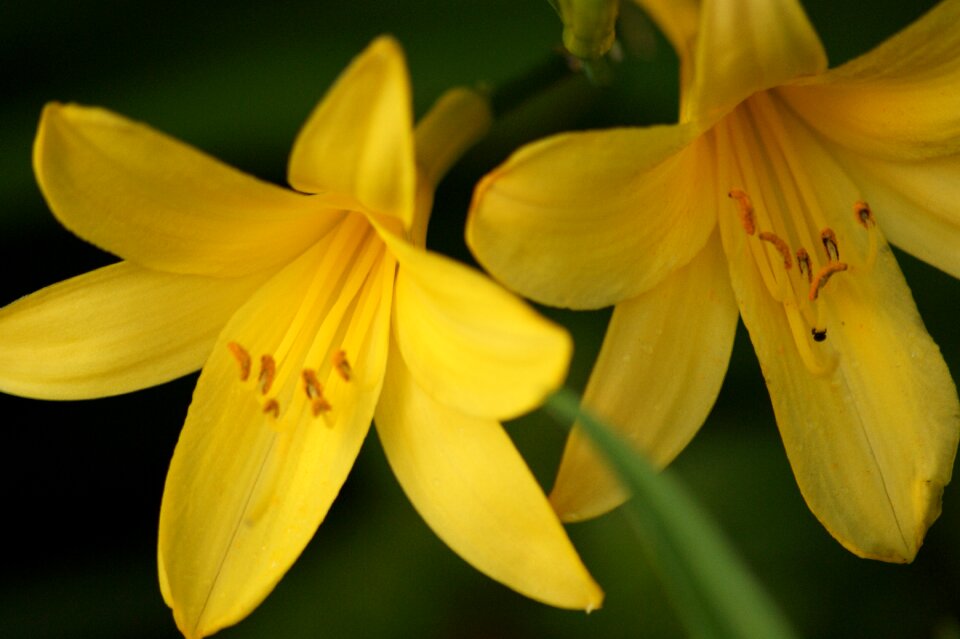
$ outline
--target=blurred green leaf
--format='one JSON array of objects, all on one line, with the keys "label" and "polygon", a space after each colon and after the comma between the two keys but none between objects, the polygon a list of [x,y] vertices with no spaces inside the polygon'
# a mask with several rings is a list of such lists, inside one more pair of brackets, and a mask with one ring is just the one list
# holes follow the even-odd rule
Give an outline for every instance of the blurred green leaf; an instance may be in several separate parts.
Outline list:
[{"label": "blurred green leaf", "polygon": [[608,427],[587,413],[580,412],[578,397],[568,390],[562,390],[548,400],[547,409],[560,419],[569,423],[578,422],[634,496],[622,507],[636,529],[641,547],[660,574],[668,595],[674,603],[682,623],[692,637],[729,638],[788,638],[796,635],[773,602],[760,587],[726,540],[719,528],[688,495],[669,473],[659,473]]}]

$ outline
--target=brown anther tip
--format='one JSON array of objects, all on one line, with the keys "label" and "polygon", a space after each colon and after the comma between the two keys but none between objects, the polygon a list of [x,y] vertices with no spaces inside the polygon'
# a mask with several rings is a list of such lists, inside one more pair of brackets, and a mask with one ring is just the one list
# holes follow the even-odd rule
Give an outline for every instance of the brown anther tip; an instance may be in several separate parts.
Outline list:
[{"label": "brown anther tip", "polygon": [[316,375],[316,372],[310,369],[304,369],[302,372],[302,378],[304,382],[304,389],[307,397],[311,399],[322,396],[323,387]]},{"label": "brown anther tip", "polygon": [[728,191],[728,197],[737,201],[738,208],[738,212],[741,224],[748,235],[754,235],[756,230],[754,219],[754,209],[749,197],[743,190],[735,188]]},{"label": "brown anther tip", "polygon": [[352,369],[347,359],[345,351],[339,350],[333,354],[332,361],[333,366],[343,380],[349,382],[352,375]]},{"label": "brown anther tip", "polygon": [[821,289],[825,286],[830,278],[836,273],[846,271],[848,267],[847,263],[837,262],[832,262],[820,270],[816,275],[810,287],[809,296],[810,301],[815,301],[817,298]]},{"label": "brown anther tip", "polygon": [[866,229],[869,229],[876,225],[876,223],[869,205],[864,201],[857,201],[853,206],[856,220]]},{"label": "brown anther tip", "polygon": [[261,358],[261,367],[258,380],[259,379],[262,394],[266,395],[269,391],[275,378],[276,370],[276,365],[272,355],[263,355]]},{"label": "brown anther tip", "polygon": [[318,397],[313,400],[311,404],[311,410],[314,417],[321,415],[322,413],[326,413],[333,409],[327,400],[321,397]]},{"label": "brown anther tip", "polygon": [[266,401],[263,406],[263,413],[267,414],[271,414],[274,418],[278,418],[280,410],[279,404],[276,399],[271,398]]},{"label": "brown anther tip", "polygon": [[839,261],[839,250],[836,236],[834,232],[831,228],[824,228],[820,234],[821,238],[827,257],[828,261]]},{"label": "brown anther tip", "polygon": [[784,262],[784,267],[788,270],[792,268],[792,258],[790,250],[787,244],[782,238],[771,232],[764,231],[759,233],[758,238],[761,240],[771,243],[778,251],[782,255]]},{"label": "brown anther tip", "polygon": [[246,381],[249,377],[251,369],[251,358],[248,352],[241,346],[237,343],[232,341],[227,343],[227,347],[230,352],[237,361],[240,368],[240,377],[241,381]]}]

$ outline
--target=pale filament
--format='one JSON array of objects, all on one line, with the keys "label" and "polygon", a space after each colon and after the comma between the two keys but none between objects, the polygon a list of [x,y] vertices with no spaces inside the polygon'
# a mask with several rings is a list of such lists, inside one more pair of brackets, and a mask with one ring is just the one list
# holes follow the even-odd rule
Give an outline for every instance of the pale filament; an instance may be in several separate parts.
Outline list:
[{"label": "pale filament", "polygon": [[[752,217],[757,230],[756,237],[759,241],[747,240],[758,271],[773,299],[782,305],[797,352],[807,369],[814,375],[825,375],[834,368],[836,360],[830,351],[824,351],[820,343],[826,339],[825,314],[824,306],[808,299],[809,288],[814,280],[814,270],[818,267],[804,246],[803,238],[809,237],[807,204],[800,199],[789,171],[777,149],[765,149],[761,158],[760,140],[745,138],[738,139],[736,148],[730,155],[737,160],[739,177],[747,188],[743,189],[736,183],[730,193],[742,193],[745,201],[754,196],[754,188],[760,196],[752,201]],[[731,127],[731,140],[734,134],[744,135],[759,128],[754,119],[743,115]],[[763,180],[762,175],[772,167],[775,180]],[[799,268],[792,270],[792,262],[795,253]],[[772,191],[771,183],[780,183],[780,191]],[[779,260],[772,259],[771,249],[779,256]],[[783,217],[781,206],[790,214]]]}]

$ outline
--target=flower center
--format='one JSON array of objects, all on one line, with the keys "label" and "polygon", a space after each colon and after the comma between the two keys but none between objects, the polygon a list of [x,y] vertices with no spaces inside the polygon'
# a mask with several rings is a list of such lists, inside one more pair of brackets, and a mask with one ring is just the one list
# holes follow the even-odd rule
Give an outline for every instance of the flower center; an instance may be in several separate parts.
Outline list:
[{"label": "flower center", "polygon": [[[832,207],[823,207],[818,199],[814,182],[806,172],[785,124],[770,95],[762,92],[752,97],[728,117],[718,128],[719,139],[728,141],[732,163],[730,198],[735,205],[740,224],[747,237],[746,250],[770,296],[782,306],[798,352],[807,369],[818,375],[828,374],[836,366],[837,352],[829,346],[829,297],[837,293],[834,279],[850,277],[853,271],[868,272],[876,261],[878,241],[873,214],[868,204],[860,199],[852,204],[854,226],[838,216],[851,202]],[[866,255],[860,256],[853,246],[844,246],[835,229],[849,229],[855,226],[868,235]]]},{"label": "flower center", "polygon": [[236,362],[240,382],[258,401],[272,428],[280,432],[295,427],[303,414],[323,419],[329,427],[335,426],[338,409],[349,407],[351,396],[356,392],[348,389],[356,376],[351,358],[361,354],[381,298],[385,247],[362,216],[350,215],[326,238],[288,268],[293,271],[278,275],[283,281],[273,281],[267,286],[288,287],[288,294],[298,296],[299,304],[271,315],[268,308],[259,322],[264,328],[245,342],[238,339],[226,343],[226,349]]}]

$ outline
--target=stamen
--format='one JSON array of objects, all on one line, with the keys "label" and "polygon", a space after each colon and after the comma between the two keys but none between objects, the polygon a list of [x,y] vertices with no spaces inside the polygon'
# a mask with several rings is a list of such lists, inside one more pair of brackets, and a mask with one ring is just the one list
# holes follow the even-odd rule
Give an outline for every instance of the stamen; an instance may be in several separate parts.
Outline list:
[{"label": "stamen", "polygon": [[801,247],[801,248],[797,250],[796,255],[798,266],[801,275],[806,275],[808,282],[812,282],[812,275],[813,277],[811,262],[809,255],[805,249]]},{"label": "stamen", "polygon": [[349,382],[351,378],[352,370],[350,365],[346,357],[346,353],[342,350],[338,350],[333,354],[332,361],[333,366],[343,380]]},{"label": "stamen", "polygon": [[304,381],[304,386],[307,397],[311,399],[322,396],[323,388],[314,370],[309,369],[304,369],[302,373],[302,377]]},{"label": "stamen", "polygon": [[263,406],[263,412],[266,414],[271,414],[274,418],[278,418],[280,409],[279,404],[276,399],[271,398],[266,401]]},{"label": "stamen", "polygon": [[824,228],[821,232],[821,240],[826,252],[828,261],[834,262],[839,261],[839,251],[836,236],[832,229],[828,228]]},{"label": "stamen", "polygon": [[259,381],[261,389],[261,393],[265,395],[268,393],[276,375],[276,365],[272,356],[268,355],[263,355],[261,358],[261,367],[259,375]]},{"label": "stamen", "polygon": [[248,352],[241,346],[237,343],[232,341],[227,343],[227,347],[240,366],[240,377],[241,381],[246,381],[249,377],[251,369],[251,358]]},{"label": "stamen", "polygon": [[332,407],[326,399],[322,397],[318,397],[313,400],[311,404],[311,408],[313,416],[316,417],[322,413],[326,413],[332,410]]},{"label": "stamen", "polygon": [[869,205],[863,201],[857,201],[853,206],[854,212],[857,220],[864,228],[869,229],[877,224],[876,223]]},{"label": "stamen", "polygon": [[737,202],[739,215],[741,224],[748,235],[754,235],[755,231],[754,209],[749,197],[743,190],[734,188],[729,191],[728,196]]},{"label": "stamen", "polygon": [[758,238],[761,240],[771,243],[782,254],[784,261],[784,267],[788,270],[792,268],[792,259],[790,250],[786,242],[778,236],[771,232],[764,231],[759,233]]},{"label": "stamen", "polygon": [[318,416],[322,413],[328,412],[333,409],[329,402],[323,397],[323,387],[318,378],[315,371],[308,369],[304,369],[302,375],[304,382],[306,395],[311,401],[311,410],[314,417]]},{"label": "stamen", "polygon": [[815,301],[817,298],[821,289],[825,286],[828,281],[835,273],[848,270],[848,264],[841,262],[832,262],[820,270],[816,275],[810,287],[809,296],[810,301]]},{"label": "stamen", "polygon": [[[873,230],[876,224],[872,211],[867,203],[863,201],[857,201],[853,207],[856,219],[868,232]],[[878,240],[876,232],[870,232],[868,238],[868,253],[864,263],[864,268],[867,273],[872,269],[876,260],[878,248]]]}]

